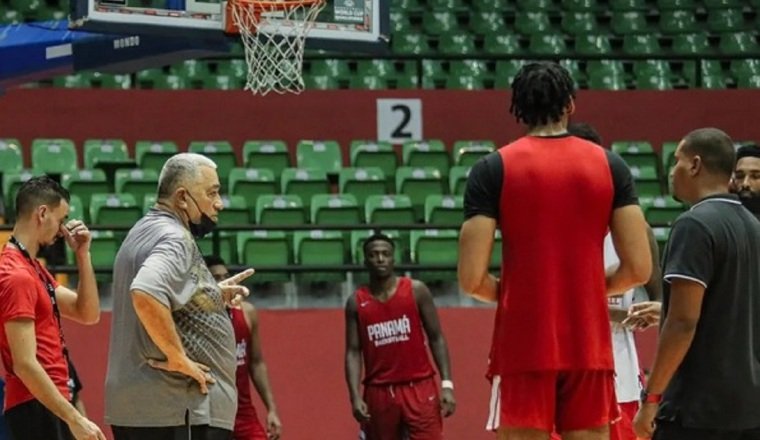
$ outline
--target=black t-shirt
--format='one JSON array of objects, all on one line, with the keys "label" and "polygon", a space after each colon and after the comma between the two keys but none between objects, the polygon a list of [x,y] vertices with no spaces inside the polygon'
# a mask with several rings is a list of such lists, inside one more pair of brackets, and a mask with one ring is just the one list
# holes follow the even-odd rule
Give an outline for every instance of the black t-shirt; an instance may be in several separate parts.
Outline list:
[{"label": "black t-shirt", "polygon": [[663,317],[667,316],[671,292],[670,279],[679,278],[695,281],[706,287],[701,312],[694,339],[686,356],[676,372],[665,393],[658,417],[669,420],[677,420],[685,427],[708,429],[740,430],[760,427],[760,222],[742,206],[735,195],[721,194],[704,199],[678,218],[674,224],[664,254],[664,282]]},{"label": "black t-shirt", "polygon": [[[468,177],[464,200],[465,220],[477,215],[481,215],[498,220],[500,208],[501,193],[503,185],[504,173],[504,166],[501,156],[497,150],[482,158],[473,166]],[[614,190],[613,209],[638,203],[638,198],[630,170],[622,158],[616,153],[605,149],[613,181]],[[571,135],[550,136],[553,137],[563,137]]]}]

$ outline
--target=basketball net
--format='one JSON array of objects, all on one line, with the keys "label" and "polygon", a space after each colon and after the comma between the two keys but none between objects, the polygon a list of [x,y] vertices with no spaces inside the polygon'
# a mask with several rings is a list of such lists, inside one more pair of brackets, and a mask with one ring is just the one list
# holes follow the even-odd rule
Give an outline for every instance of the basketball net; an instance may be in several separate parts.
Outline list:
[{"label": "basketball net", "polygon": [[245,89],[257,95],[265,95],[271,92],[282,94],[289,93],[300,93],[305,87],[302,75],[303,59],[305,40],[317,17],[325,4],[324,0],[281,0],[277,1],[231,0],[229,2],[233,22],[239,32],[244,48],[248,70]]}]

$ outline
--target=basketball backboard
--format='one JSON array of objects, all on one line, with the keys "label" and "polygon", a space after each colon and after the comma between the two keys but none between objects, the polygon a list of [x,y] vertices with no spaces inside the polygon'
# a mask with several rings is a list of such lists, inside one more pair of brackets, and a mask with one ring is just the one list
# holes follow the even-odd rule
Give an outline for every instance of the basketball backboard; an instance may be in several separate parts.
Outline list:
[{"label": "basketball backboard", "polygon": [[[225,1],[185,0],[72,0],[71,28],[98,32],[131,35],[154,35],[181,36],[189,38],[217,39],[221,38],[230,39],[237,36],[224,34],[224,30],[228,20]],[[327,0],[307,38],[307,47],[351,51],[363,51],[386,48],[389,37],[389,0]],[[269,16],[270,21],[278,18]]]}]

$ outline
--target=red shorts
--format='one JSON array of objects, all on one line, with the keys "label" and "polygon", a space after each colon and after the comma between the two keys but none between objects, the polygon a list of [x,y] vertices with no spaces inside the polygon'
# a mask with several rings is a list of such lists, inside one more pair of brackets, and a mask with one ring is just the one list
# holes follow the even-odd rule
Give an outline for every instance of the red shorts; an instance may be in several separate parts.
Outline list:
[{"label": "red shorts", "polygon": [[499,427],[506,427],[535,429],[551,432],[555,429],[560,432],[590,429],[608,425],[619,417],[618,406],[615,395],[614,371],[579,370],[577,371],[555,371],[524,373],[502,376],[500,387],[500,414]]},{"label": "red shorts", "polygon": [[[409,383],[389,385],[369,385],[365,387],[364,398],[370,412],[370,421],[362,425],[362,432],[367,440],[398,440],[405,438],[412,440],[442,440],[442,419],[438,386],[434,377],[426,379]],[[409,437],[402,437],[404,433]]]},{"label": "red shorts", "polygon": [[236,418],[232,440],[268,440],[268,435],[266,431],[259,421],[255,410],[239,412]]},{"label": "red shorts", "polygon": [[619,403],[620,413],[620,418],[610,425],[610,440],[636,440],[637,438],[633,429],[633,419],[638,411],[639,405],[638,401]]}]

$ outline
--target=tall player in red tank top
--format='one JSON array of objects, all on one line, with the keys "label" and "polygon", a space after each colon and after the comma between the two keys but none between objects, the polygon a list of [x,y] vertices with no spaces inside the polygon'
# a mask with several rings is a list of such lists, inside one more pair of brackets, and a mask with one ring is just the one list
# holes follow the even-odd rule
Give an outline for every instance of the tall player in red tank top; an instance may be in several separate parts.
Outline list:
[{"label": "tall player in red tank top", "polygon": [[[354,417],[361,425],[364,440],[442,440],[442,418],[454,414],[455,404],[447,345],[441,330],[431,293],[422,282],[394,275],[394,243],[389,237],[376,233],[364,242],[365,264],[369,270],[370,278],[369,285],[360,287],[348,300],[346,306],[346,340],[345,373]],[[440,391],[428,354],[428,344],[441,376]],[[364,394],[360,394],[360,379],[364,364]]]},{"label": "tall player in red tank top", "polygon": [[[526,63],[512,82],[511,113],[528,128],[527,135],[483,158],[470,171],[465,194],[465,219],[460,234],[459,282],[462,290],[484,301],[498,302],[499,313],[494,334],[493,365],[491,373],[500,377],[499,439],[546,440],[555,426],[565,440],[608,440],[610,423],[617,415],[610,327],[607,309],[607,295],[619,294],[648,280],[651,268],[645,220],[636,196],[630,171],[618,155],[567,133],[568,118],[575,110],[574,84],[568,72],[557,63]],[[503,236],[502,271],[499,279],[489,274],[488,267],[497,224]],[[604,238],[609,228],[621,263],[615,272],[606,277],[603,261]]]},{"label": "tall player in red tank top", "polygon": [[[282,428],[269,382],[266,365],[263,358],[258,331],[258,319],[256,311],[252,304],[243,301],[240,308],[232,308],[228,309],[233,326],[237,350],[237,359],[236,382],[238,394],[238,406],[233,434],[233,440],[276,440],[280,438]],[[217,281],[222,281],[231,277],[222,258],[208,255],[205,259],[208,268]],[[267,410],[267,430],[262,426],[258,418],[253,402],[249,380],[253,380],[254,385]]]}]

